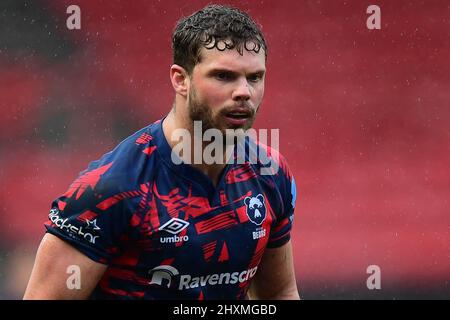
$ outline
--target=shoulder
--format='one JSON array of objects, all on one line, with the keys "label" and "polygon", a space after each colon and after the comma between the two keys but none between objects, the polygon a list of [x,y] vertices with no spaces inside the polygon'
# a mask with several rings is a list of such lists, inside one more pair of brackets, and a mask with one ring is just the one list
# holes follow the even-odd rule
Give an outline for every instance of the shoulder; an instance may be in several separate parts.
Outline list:
[{"label": "shoulder", "polygon": [[74,181],[65,195],[71,198],[76,192],[78,199],[83,191],[89,189],[105,196],[131,190],[141,183],[144,179],[142,172],[150,173],[154,170],[149,170],[149,166],[155,165],[158,161],[154,161],[153,146],[151,134],[151,129],[154,124],[141,129],[128,137],[121,142],[112,150],[106,153],[98,159],[91,162],[85,170],[81,172],[75,181]]},{"label": "shoulder", "polygon": [[290,168],[286,159],[277,149],[267,145],[259,141],[249,139],[247,143],[249,146],[249,158],[250,162],[256,166],[261,176],[268,176],[272,177],[277,180],[282,179],[280,180],[286,179],[290,181],[293,177]]},{"label": "shoulder", "polygon": [[286,159],[277,149],[260,142],[254,142],[254,146],[256,146],[258,151],[258,160],[256,164],[257,170],[259,173],[259,178],[269,182],[277,191],[281,201],[282,206],[281,211],[284,212],[290,212],[295,206],[297,190],[296,183],[292,172]]}]

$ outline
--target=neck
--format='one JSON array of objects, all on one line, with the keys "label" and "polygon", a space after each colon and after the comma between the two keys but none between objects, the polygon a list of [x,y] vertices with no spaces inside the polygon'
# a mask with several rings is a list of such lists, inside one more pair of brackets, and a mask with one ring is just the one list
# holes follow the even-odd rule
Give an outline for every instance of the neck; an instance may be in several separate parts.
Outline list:
[{"label": "neck", "polygon": [[[226,155],[231,155],[231,152],[226,152],[234,146],[227,146],[223,153],[224,153],[223,162],[210,164],[205,163],[203,158],[204,150],[211,142],[204,142],[200,137],[195,140],[194,130],[192,122],[187,116],[183,117],[183,115],[179,112],[181,108],[177,108],[175,113],[175,108],[172,109],[164,120],[162,126],[165,137],[170,147],[173,149],[180,143],[179,137],[172,139],[174,133],[179,129],[187,130],[190,134],[190,141],[184,145],[188,147],[190,156],[185,158],[186,154],[183,154],[183,158],[184,162],[189,164],[209,177],[215,186],[218,184],[222,172],[226,165],[228,159]],[[198,156],[201,151],[200,163],[194,156],[196,152]]]}]

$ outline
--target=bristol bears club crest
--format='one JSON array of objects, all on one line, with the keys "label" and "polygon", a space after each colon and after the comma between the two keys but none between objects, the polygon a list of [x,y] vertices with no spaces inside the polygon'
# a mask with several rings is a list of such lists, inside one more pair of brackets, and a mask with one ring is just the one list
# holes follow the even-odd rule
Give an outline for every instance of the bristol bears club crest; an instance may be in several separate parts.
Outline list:
[{"label": "bristol bears club crest", "polygon": [[266,217],[266,210],[264,200],[264,196],[261,194],[259,194],[255,197],[245,197],[244,202],[246,206],[246,211],[247,215],[251,222],[257,225],[261,225],[264,221]]}]

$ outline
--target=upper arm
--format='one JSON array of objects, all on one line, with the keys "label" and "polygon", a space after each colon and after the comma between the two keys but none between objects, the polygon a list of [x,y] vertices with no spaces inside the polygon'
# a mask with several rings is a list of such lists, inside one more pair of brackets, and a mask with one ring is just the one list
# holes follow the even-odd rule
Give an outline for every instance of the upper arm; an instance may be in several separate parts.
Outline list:
[{"label": "upper arm", "polygon": [[[102,276],[107,266],[94,261],[89,258],[59,238],[51,234],[47,233],[43,238],[38,250],[35,262],[28,285],[23,298],[26,299],[84,299],[88,298]],[[68,271],[68,266],[74,266],[79,267],[80,273],[80,287],[71,289],[67,284],[67,280],[71,275]]]},{"label": "upper arm", "polygon": [[267,248],[258,267],[258,270],[251,284],[249,291],[249,297],[252,299],[282,299],[286,300],[299,299],[299,295],[296,282],[293,261],[291,241],[289,241],[281,247],[275,248]]}]

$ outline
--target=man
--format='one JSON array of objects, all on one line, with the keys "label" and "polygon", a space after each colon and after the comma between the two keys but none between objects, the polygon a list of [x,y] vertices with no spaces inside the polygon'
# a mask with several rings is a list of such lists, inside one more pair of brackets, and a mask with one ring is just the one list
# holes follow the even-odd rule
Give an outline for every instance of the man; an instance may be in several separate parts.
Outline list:
[{"label": "man", "polygon": [[[196,149],[193,144],[187,143],[191,148],[180,153],[181,163],[176,163],[174,153],[181,133],[189,133],[193,142],[196,136],[194,121],[202,125],[201,134],[213,129],[227,136],[231,129],[250,129],[263,97],[267,48],[263,35],[253,20],[246,14],[234,8],[211,5],[178,22],[173,35],[174,63],[169,71],[175,94],[175,100],[171,111],[165,118],[139,131],[119,144],[115,149],[92,163],[73,183],[67,192],[53,202],[45,235],[38,250],[35,264],[24,298],[29,299],[189,299],[299,299],[294,272],[290,236],[295,200],[295,182],[283,158],[279,155],[279,168],[270,175],[262,175],[262,162],[236,161],[236,144],[234,140],[222,144],[232,154],[225,152],[223,160],[212,163],[194,161]],[[70,282],[68,270],[80,271],[79,284]],[[245,139],[245,145],[256,146],[256,141]],[[202,142],[200,153],[208,146],[208,142]],[[275,151],[265,147],[273,156]]]}]

